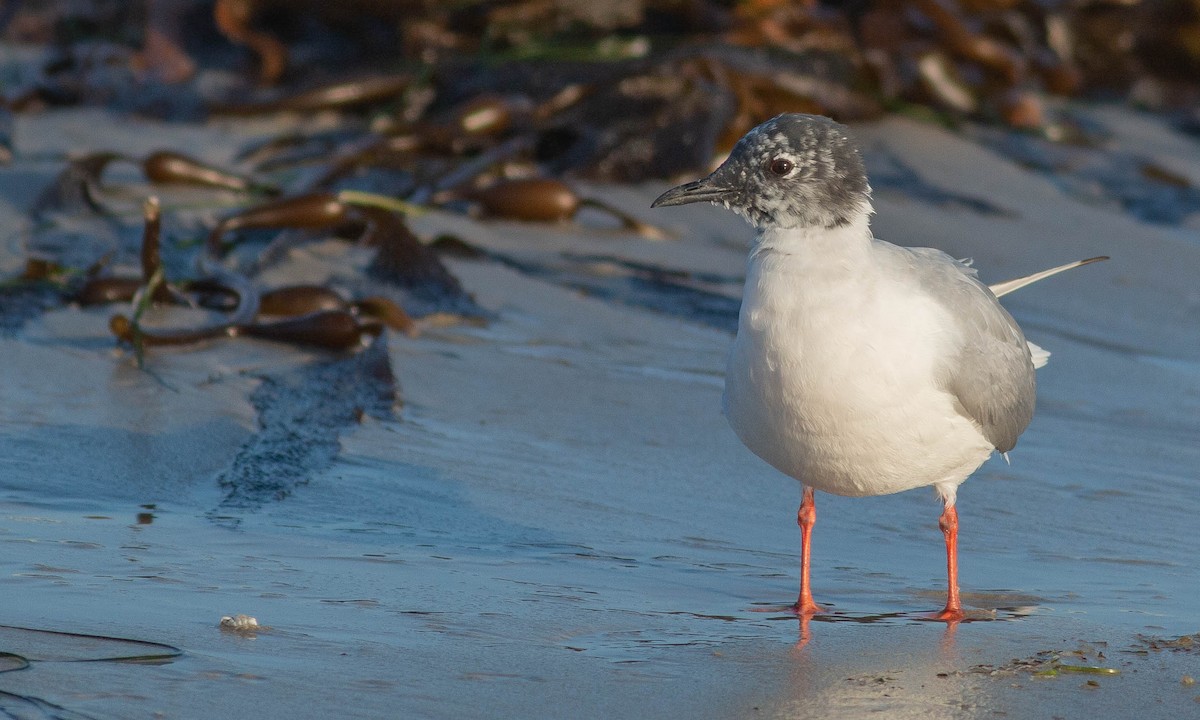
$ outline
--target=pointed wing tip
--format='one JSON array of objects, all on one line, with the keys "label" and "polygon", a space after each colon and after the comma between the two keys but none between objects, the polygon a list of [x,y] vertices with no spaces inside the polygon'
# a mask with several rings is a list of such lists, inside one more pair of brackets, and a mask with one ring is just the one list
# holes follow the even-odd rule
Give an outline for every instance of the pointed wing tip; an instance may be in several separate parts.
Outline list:
[{"label": "pointed wing tip", "polygon": [[1062,272],[1080,267],[1089,264],[1110,259],[1109,256],[1098,256],[1069,263],[1025,276],[990,285],[989,287],[995,295],[999,297],[1038,281],[1058,274]]}]

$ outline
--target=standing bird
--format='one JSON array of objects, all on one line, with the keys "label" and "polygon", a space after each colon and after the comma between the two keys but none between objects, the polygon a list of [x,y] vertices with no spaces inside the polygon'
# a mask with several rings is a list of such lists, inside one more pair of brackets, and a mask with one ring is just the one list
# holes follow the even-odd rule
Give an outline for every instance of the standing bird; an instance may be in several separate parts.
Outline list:
[{"label": "standing bird", "polygon": [[749,258],[737,333],[727,365],[724,411],[735,433],[752,452],[802,484],[800,594],[794,608],[803,617],[823,611],[813,600],[809,577],[811,534],[815,519],[814,489],[845,496],[885,495],[932,484],[944,505],[939,524],[946,540],[948,601],[936,618],[952,622],[964,618],[957,581],[957,487],[995,451],[1008,453],[1032,418],[1035,404],[1035,371],[1050,355],[1029,342],[996,297],[1038,280],[1100,258],[1076,262],[988,288],[967,265],[936,249],[900,247],[872,237],[870,189],[861,155],[846,127],[820,115],[782,114],[754,128],[737,143],[727,160],[708,177],[673,188],[654,201],[652,208],[700,202],[719,204],[745,217],[758,230]]}]

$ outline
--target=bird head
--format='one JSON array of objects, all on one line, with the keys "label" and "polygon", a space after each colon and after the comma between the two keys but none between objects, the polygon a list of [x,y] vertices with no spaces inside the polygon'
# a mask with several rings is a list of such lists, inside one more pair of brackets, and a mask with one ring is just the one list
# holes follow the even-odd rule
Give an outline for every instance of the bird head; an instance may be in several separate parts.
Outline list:
[{"label": "bird head", "polygon": [[861,154],[845,126],[823,116],[789,113],[780,115],[754,128],[741,138],[725,161],[707,177],[675,187],[655,200],[651,208],[701,202],[719,204],[743,216],[757,228],[837,227],[846,225],[870,210],[870,190]]}]

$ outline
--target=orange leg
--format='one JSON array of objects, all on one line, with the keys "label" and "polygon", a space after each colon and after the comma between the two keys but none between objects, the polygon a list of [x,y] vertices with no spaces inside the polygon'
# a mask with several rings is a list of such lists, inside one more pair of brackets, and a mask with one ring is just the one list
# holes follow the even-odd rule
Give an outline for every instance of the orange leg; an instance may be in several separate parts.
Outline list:
[{"label": "orange leg", "polygon": [[814,490],[810,487],[805,486],[803,490],[803,497],[797,516],[798,524],[801,530],[800,592],[794,610],[800,615],[807,616],[823,612],[823,608],[815,604],[811,593],[810,574],[810,557],[812,529],[816,520]]},{"label": "orange leg", "polygon": [[948,585],[946,606],[943,610],[935,615],[934,619],[952,622],[960,620],[964,617],[959,594],[957,563],[957,542],[958,520],[956,506],[950,505],[945,508],[939,520],[939,526],[943,533],[946,545]]}]

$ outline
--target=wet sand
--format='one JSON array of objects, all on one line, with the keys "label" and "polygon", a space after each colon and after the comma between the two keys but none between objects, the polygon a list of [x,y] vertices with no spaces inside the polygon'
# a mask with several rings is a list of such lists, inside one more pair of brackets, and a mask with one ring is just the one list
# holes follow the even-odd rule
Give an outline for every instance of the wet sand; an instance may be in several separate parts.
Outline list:
[{"label": "wet sand", "polygon": [[[5,598],[0,650],[29,659],[28,668],[0,673],[0,709],[20,717],[550,717],[1107,717],[1186,717],[1198,712],[1200,645],[1161,643],[1200,631],[1195,533],[1200,426],[1200,249],[1195,226],[1148,225],[1116,206],[1087,204],[992,151],[931,126],[893,119],[857,128],[871,157],[898,160],[926,185],[977,204],[881,185],[876,194],[878,237],[973,257],[984,280],[995,281],[1101,253],[1114,257],[1005,298],[1030,338],[1054,354],[1039,376],[1039,411],[1008,464],[994,458],[960,489],[963,601],[986,619],[949,628],[922,618],[941,603],[944,559],[931,490],[863,500],[820,496],[814,548],[814,593],[832,612],[807,624],[772,609],[795,599],[797,486],[742,449],[719,413],[723,367],[750,228],[712,207],[650,213],[648,203],[663,187],[588,188],[628,211],[677,232],[678,240],[653,242],[618,232],[588,215],[579,227],[489,223],[433,212],[412,222],[423,237],[452,232],[490,255],[449,264],[493,321],[386,338],[387,355],[400,387],[395,421],[370,415],[337,431],[337,456],[314,464],[285,497],[235,505],[218,481],[265,431],[251,396],[264,381],[329,358],[253,339],[151,352],[144,372],[107,332],[110,309],[61,308],[36,317],[0,340],[9,367],[0,396],[0,593]],[[16,164],[0,171],[1,214],[10,230],[0,267],[15,273],[30,226],[23,210],[61,165],[46,157],[66,150],[115,149],[136,153],[178,144],[225,162],[244,139],[279,129],[247,124],[200,127],[127,121],[98,111],[64,111],[18,120]],[[1200,183],[1200,146],[1147,116],[1095,108],[1122,145]],[[368,255],[332,242],[299,246],[266,279],[297,282],[359,274]],[[72,661],[137,656],[140,645],[35,634],[19,627],[160,642],[169,657],[150,663]],[[254,615],[264,628],[255,634],[221,630],[222,615]],[[1046,672],[1064,664],[1120,670],[1119,674]]]}]

